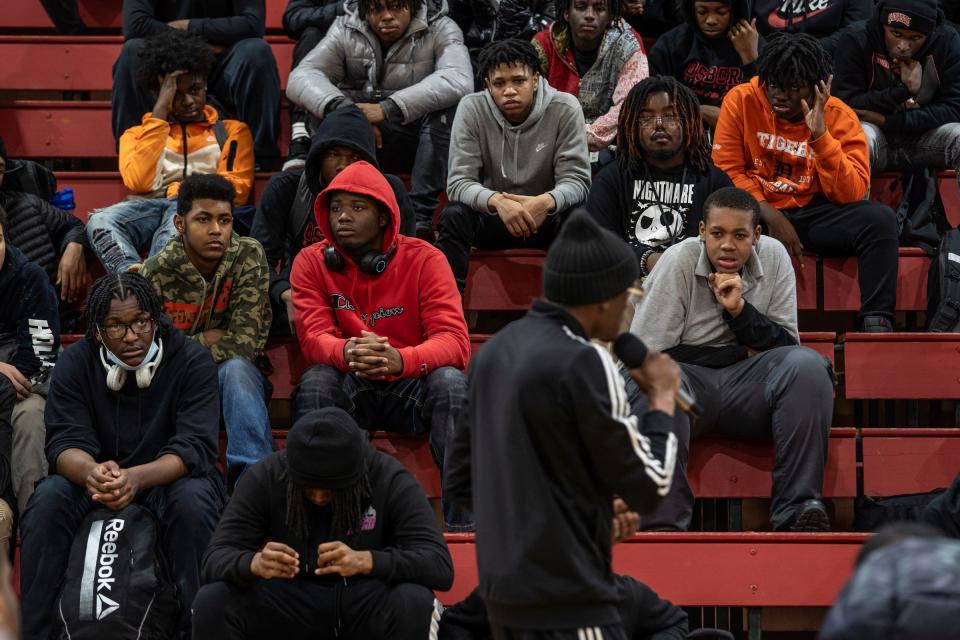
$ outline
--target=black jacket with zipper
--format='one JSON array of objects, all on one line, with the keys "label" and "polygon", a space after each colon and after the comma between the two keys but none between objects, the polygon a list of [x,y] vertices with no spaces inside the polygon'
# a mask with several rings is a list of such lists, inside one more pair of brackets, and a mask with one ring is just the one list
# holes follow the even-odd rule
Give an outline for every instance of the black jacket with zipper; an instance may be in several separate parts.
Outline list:
[{"label": "black jacket with zipper", "polygon": [[[298,579],[326,582],[335,582],[344,579],[338,576],[316,576],[318,544],[331,541],[330,534],[332,508],[316,506],[304,500],[308,537],[290,530],[286,523],[287,499],[287,469],[286,452],[280,451],[266,457],[248,470],[240,480],[211,540],[202,564],[202,578],[204,582],[226,581],[243,586],[251,585],[258,579],[251,571],[252,559],[268,540],[284,543],[299,552],[301,564]],[[349,545],[355,550],[371,551],[373,566],[370,577],[358,576],[350,580],[376,579],[389,584],[408,582],[439,590],[448,590],[454,581],[452,559],[433,512],[420,484],[399,461],[367,445],[367,464],[372,497],[364,516],[358,543]]]},{"label": "black jacket with zipper", "polygon": [[4,191],[0,191],[0,205],[8,214],[8,227],[5,231],[7,240],[15,245],[26,255],[29,260],[36,263],[45,271],[51,282],[56,281],[60,257],[69,243],[74,242],[86,246],[83,221],[73,215],[60,209],[32,194]]},{"label": "black jacket with zipper", "polygon": [[658,410],[632,416],[621,376],[609,352],[587,341],[582,326],[560,306],[538,299],[526,316],[500,331],[474,356],[470,364],[468,394],[454,438],[448,449],[444,488],[449,496],[474,511],[477,533],[477,557],[481,590],[492,624],[509,628],[552,629],[618,623],[617,596],[611,565],[612,500],[616,493],[636,512],[650,512],[669,491],[676,459],[677,440],[672,431],[673,418]]}]

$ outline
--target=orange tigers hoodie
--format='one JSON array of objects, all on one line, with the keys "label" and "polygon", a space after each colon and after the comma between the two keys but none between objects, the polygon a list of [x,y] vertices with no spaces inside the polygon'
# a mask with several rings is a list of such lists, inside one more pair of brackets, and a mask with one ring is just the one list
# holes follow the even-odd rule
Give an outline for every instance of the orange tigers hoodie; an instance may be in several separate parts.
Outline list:
[{"label": "orange tigers hoodie", "polygon": [[184,125],[171,123],[152,117],[152,113],[145,114],[141,124],[128,128],[121,137],[119,148],[119,168],[125,186],[136,195],[164,190],[166,197],[177,197],[181,181],[188,175],[216,173],[231,181],[236,191],[234,204],[243,205],[247,203],[253,185],[255,168],[252,137],[248,128],[244,123],[234,120],[222,120],[226,140],[223,149],[219,147],[214,129],[219,116],[215,108],[208,105],[204,108],[205,121]]},{"label": "orange tigers hoodie", "polygon": [[756,76],[750,82],[739,85],[729,91],[723,101],[714,139],[712,157],[716,166],[726,172],[736,186],[749,192],[760,202],[765,201],[780,210],[802,207],[821,194],[834,204],[846,204],[862,199],[866,195],[870,180],[868,148],[858,117],[846,104],[834,97],[828,98],[824,111],[826,132],[814,141],[805,121],[791,122],[777,118]]}]

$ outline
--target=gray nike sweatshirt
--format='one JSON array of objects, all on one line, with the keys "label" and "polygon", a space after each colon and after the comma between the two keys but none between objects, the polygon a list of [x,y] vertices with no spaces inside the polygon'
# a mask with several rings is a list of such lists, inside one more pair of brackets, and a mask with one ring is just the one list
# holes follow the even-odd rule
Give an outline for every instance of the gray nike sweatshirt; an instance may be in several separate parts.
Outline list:
[{"label": "gray nike sweatshirt", "polygon": [[487,202],[497,191],[523,195],[552,194],[557,206],[556,211],[563,211],[584,202],[589,192],[591,175],[583,113],[578,100],[571,95],[557,91],[541,78],[530,115],[520,125],[512,125],[504,118],[489,92],[485,90],[468,95],[460,101],[452,127],[447,190],[449,201],[462,203],[478,211],[488,212]]}]

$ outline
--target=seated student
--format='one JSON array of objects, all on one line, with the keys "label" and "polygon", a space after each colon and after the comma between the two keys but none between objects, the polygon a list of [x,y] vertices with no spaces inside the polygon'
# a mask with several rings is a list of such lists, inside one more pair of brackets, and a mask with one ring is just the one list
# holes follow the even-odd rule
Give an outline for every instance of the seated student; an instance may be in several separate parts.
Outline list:
[{"label": "seated student", "polygon": [[226,453],[228,486],[232,487],[247,467],[273,451],[274,447],[267,408],[271,387],[255,363],[265,348],[271,322],[271,310],[268,299],[269,271],[263,249],[255,239],[238,236],[233,229],[233,212],[234,187],[224,178],[214,174],[196,174],[186,178],[179,189],[177,214],[174,219],[177,233],[160,252],[144,263],[141,274],[151,281],[172,324],[209,350],[217,364],[223,422],[227,433]]},{"label": "seated student", "polygon": [[0,306],[0,556],[7,554],[13,520],[10,506],[24,510],[37,482],[46,475],[47,467],[44,452],[44,409],[48,378],[56,362],[60,340],[59,316],[56,293],[40,267],[29,261],[9,240],[7,230],[10,226],[4,209],[0,206],[0,298],[3,302]]},{"label": "seated student", "polygon": [[767,38],[777,32],[798,33],[806,33],[818,39],[823,47],[832,58],[847,53],[837,48],[839,35],[843,29],[859,21],[868,19],[872,13],[874,0],[754,0],[753,5],[753,15],[757,21],[756,25],[760,33]]},{"label": "seated student", "polygon": [[756,20],[749,21],[749,0],[687,0],[684,5],[686,21],[658,38],[649,55],[650,73],[671,76],[693,90],[699,100],[702,119],[711,129],[716,127],[722,99],[731,88],[752,78],[757,72],[756,62],[766,41],[758,34],[755,24]]},{"label": "seated student", "polygon": [[[678,433],[679,447],[673,488],[657,510],[642,522],[644,529],[688,529],[694,499],[685,473],[689,441],[708,433],[747,438],[773,437],[776,460],[773,473],[771,522],[775,530],[828,531],[829,521],[821,497],[833,403],[832,372],[828,361],[811,349],[799,346],[794,272],[788,253],[778,240],[761,234],[761,212],[751,193],[728,186],[707,197],[697,239],[692,237],[668,249],[644,284],[645,296],[638,304],[631,331],[643,337],[648,347],[667,353],[681,364],[686,385],[703,409],[703,414],[686,433]],[[641,402],[643,394],[634,386],[630,402]]]},{"label": "seated student", "polygon": [[[343,0],[289,0],[282,18],[284,31],[288,37],[297,42],[293,50],[291,72],[301,62],[306,55],[316,47],[338,16],[343,15],[344,5]],[[306,162],[310,146],[310,135],[307,128],[308,114],[301,106],[291,103],[289,109],[291,128],[291,138],[288,151],[288,156],[282,167],[283,172],[302,170]]]},{"label": "seated student", "polygon": [[347,0],[347,14],[337,19],[321,42],[290,74],[287,92],[289,98],[317,118],[323,118],[336,109],[355,103],[364,113],[375,133],[380,164],[387,170],[411,174],[411,198],[417,217],[417,232],[420,237],[432,238],[432,220],[446,176],[452,114],[461,97],[470,92],[474,86],[469,54],[459,27],[436,6],[421,0]]},{"label": "seated student", "polygon": [[203,560],[203,585],[195,602],[193,637],[228,640],[265,637],[375,639],[435,638],[440,608],[431,589],[448,590],[453,582],[453,563],[433,512],[418,481],[394,458],[375,449],[350,415],[334,407],[309,412],[296,420],[288,435],[286,450],[272,454],[253,467],[234,492]]},{"label": "seated student", "polygon": [[576,96],[581,104],[587,124],[587,139],[590,151],[595,152],[606,149],[616,136],[618,116],[623,99],[632,86],[649,75],[647,60],[639,35],[620,17],[620,0],[559,0],[557,8],[557,17],[554,23],[534,36],[533,43],[540,61],[540,70],[547,82],[556,89]]},{"label": "seated student", "polygon": [[758,61],[759,77],[732,89],[725,97],[714,138],[713,159],[717,167],[726,171],[735,185],[749,192],[759,201],[763,220],[771,235],[782,242],[793,257],[800,259],[803,248],[826,255],[858,257],[861,301],[860,326],[867,332],[891,332],[895,306],[898,263],[898,230],[894,213],[887,206],[864,200],[871,182],[866,141],[857,117],[847,105],[831,95],[830,60],[816,39],[806,34],[782,34],[772,37]]},{"label": "seated student", "polygon": [[732,184],[728,176],[711,164],[709,144],[704,133],[696,95],[672,77],[654,76],[643,80],[631,89],[621,110],[617,141],[617,161],[604,167],[593,181],[586,207],[600,224],[628,242],[634,248],[640,263],[641,275],[648,275],[665,249],[686,238],[697,235],[705,198],[718,189]]},{"label": "seated student", "polygon": [[[455,424],[466,386],[464,371],[471,349],[462,307],[450,269],[440,252],[424,241],[398,234],[399,210],[390,184],[371,164],[359,160],[341,171],[316,198],[316,223],[326,239],[299,251],[290,276],[298,337],[305,360],[313,365],[304,372],[294,395],[294,416],[299,417],[314,409],[335,405],[353,414],[362,427],[408,433],[430,433],[431,450],[438,468],[443,466],[446,441]],[[443,519],[452,528],[471,526],[469,515],[445,502]]]},{"label": "seated student", "polygon": [[46,452],[51,474],[38,485],[22,518],[21,583],[24,640],[48,640],[56,615],[56,600],[75,533],[87,514],[98,507],[119,510],[135,501],[149,508],[158,519],[162,545],[172,578],[178,587],[183,614],[182,630],[190,630],[189,609],[198,588],[201,559],[218,520],[224,499],[223,485],[215,466],[218,448],[219,404],[216,367],[206,348],[166,322],[159,299],[148,280],[136,273],[106,275],[94,283],[86,304],[87,337],[64,350],[54,371],[46,406]]},{"label": "seated student", "polygon": [[[114,137],[119,140],[127,130],[140,124],[142,116],[154,105],[155,97],[151,86],[140,81],[140,60],[147,39],[174,30],[198,37],[215,57],[202,79],[222,106],[252,128],[252,137],[258,166],[265,170],[273,169],[279,157],[277,146],[281,91],[276,62],[269,44],[264,40],[266,11],[264,0],[223,0],[199,2],[195,0],[123,0],[123,34],[125,41],[113,70],[112,117]],[[190,57],[180,57],[180,65],[167,67],[161,75],[180,69],[196,69],[192,66],[182,66]]]},{"label": "seated student", "polygon": [[[363,160],[378,168],[374,133],[362,111],[353,105],[335,110],[322,120],[313,136],[305,172],[284,171],[273,176],[263,191],[253,222],[251,233],[263,246],[270,269],[270,297],[274,314],[273,333],[294,333],[294,317],[289,278],[292,263],[301,249],[323,239],[315,220],[314,205],[317,196],[340,171],[354,162]],[[384,175],[390,185],[400,207],[401,222],[399,232],[412,237],[416,231],[415,214],[401,179],[393,174]]]},{"label": "seated student", "polygon": [[81,220],[34,195],[3,189],[5,171],[8,167],[8,155],[2,138],[0,138],[0,206],[6,211],[8,224],[4,227],[8,241],[18,247],[29,261],[36,263],[45,271],[51,283],[60,287],[60,298],[67,302],[74,302],[85,296],[86,274],[84,225]]},{"label": "seated student", "polygon": [[242,205],[248,201],[254,178],[254,163],[250,133],[246,125],[234,120],[221,120],[216,108],[207,103],[207,78],[215,61],[213,55],[199,36],[175,30],[168,30],[148,39],[140,49],[142,81],[156,93],[156,102],[152,111],[143,115],[141,124],[129,128],[120,139],[119,160],[120,174],[127,189],[140,196],[92,213],[87,224],[87,235],[90,245],[108,272],[120,272],[140,268],[140,250],[147,249],[152,256],[163,248],[174,233],[173,217],[177,206],[176,197],[182,180],[186,175],[219,173],[232,182],[236,190],[235,204]]},{"label": "seated student", "polygon": [[871,166],[875,172],[895,168],[921,167],[960,169],[960,35],[945,21],[934,0],[887,0],[878,6],[873,18],[849,28],[839,41],[844,55],[838,57],[835,64],[835,93],[853,108],[859,116],[869,146]]},{"label": "seated student", "polygon": [[530,43],[517,40],[492,42],[482,53],[478,75],[486,82],[486,89],[466,97],[458,108],[452,131],[452,149],[447,194],[450,202],[440,217],[437,245],[450,263],[461,294],[465,287],[471,246],[486,249],[524,248],[548,248],[568,211],[586,199],[590,183],[590,169],[582,110],[574,96],[555,90],[539,73],[536,52]]}]

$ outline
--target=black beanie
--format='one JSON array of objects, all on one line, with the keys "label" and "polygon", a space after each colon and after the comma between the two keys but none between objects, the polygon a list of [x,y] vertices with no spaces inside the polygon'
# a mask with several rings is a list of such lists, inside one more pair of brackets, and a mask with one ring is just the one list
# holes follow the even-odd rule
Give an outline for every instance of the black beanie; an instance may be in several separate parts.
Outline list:
[{"label": "black beanie", "polygon": [[296,483],[304,487],[329,490],[341,490],[355,485],[362,477],[365,471],[365,449],[370,446],[364,433],[349,414],[338,408],[325,408],[309,412],[296,421],[288,433],[286,444],[286,455],[289,477]]},{"label": "black beanie", "polygon": [[601,228],[585,210],[579,209],[571,214],[547,253],[544,270],[544,293],[546,298],[555,303],[572,306],[587,305],[608,301],[628,289],[640,275],[638,260],[634,251],[627,243],[608,230]]},{"label": "black beanie", "polygon": [[935,29],[938,23],[939,8],[936,0],[887,0],[884,5],[881,17],[881,25],[895,28],[908,29],[928,35]]}]

